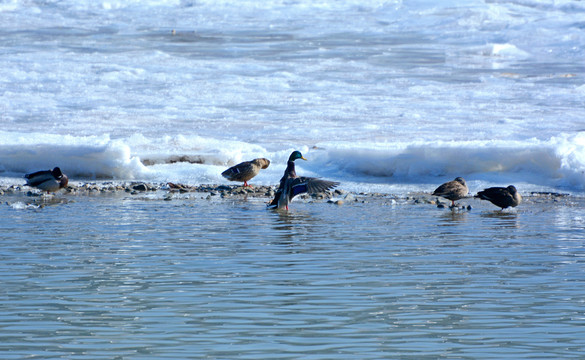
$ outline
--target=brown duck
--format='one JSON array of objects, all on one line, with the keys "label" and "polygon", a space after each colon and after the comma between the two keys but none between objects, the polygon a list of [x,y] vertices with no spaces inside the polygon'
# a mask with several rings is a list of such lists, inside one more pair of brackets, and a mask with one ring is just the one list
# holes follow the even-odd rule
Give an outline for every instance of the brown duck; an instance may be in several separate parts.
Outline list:
[{"label": "brown duck", "polygon": [[467,196],[469,191],[465,181],[462,177],[458,177],[452,181],[447,182],[441,185],[434,191],[432,195],[439,196],[447,199],[452,201],[452,207],[455,207],[454,201],[461,199]]},{"label": "brown duck", "polygon": [[258,158],[253,160],[243,162],[231,167],[224,171],[221,175],[227,179],[231,181],[235,181],[244,182],[244,187],[250,186],[247,182],[253,178],[259,173],[261,169],[266,169],[270,165],[270,161],[265,158]]}]

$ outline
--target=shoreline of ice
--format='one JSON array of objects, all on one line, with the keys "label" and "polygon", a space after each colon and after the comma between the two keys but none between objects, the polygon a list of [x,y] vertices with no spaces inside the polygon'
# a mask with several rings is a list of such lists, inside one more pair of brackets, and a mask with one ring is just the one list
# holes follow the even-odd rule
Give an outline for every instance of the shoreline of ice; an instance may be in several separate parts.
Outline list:
[{"label": "shoreline of ice", "polygon": [[253,180],[260,185],[272,185],[278,182],[284,170],[288,156],[294,150],[299,150],[310,160],[297,162],[297,173],[304,176],[321,177],[346,184],[352,192],[408,192],[433,184],[439,184],[459,176],[464,177],[472,189],[493,186],[521,185],[527,191],[569,192],[579,194],[585,192],[585,131],[574,134],[563,134],[546,140],[530,139],[519,141],[434,141],[369,143],[333,141],[312,146],[286,147],[274,151],[256,144],[199,137],[168,136],[152,140],[139,135],[126,139],[112,139],[108,136],[83,137],[40,134],[24,134],[0,131],[0,185],[17,185],[25,173],[59,166],[72,180],[123,181],[167,182],[184,183],[192,186],[206,183],[229,184],[220,174],[226,168],[240,162],[258,157],[267,157],[273,163]]},{"label": "shoreline of ice", "polygon": [[[56,205],[84,199],[99,197],[107,199],[130,199],[140,201],[195,201],[200,200],[215,201],[245,201],[254,200],[268,203],[274,197],[276,186],[263,186],[245,187],[237,185],[209,184],[203,184],[195,186],[171,183],[126,182],[122,183],[104,182],[76,182],[54,194],[46,194],[32,187],[15,185],[7,186],[0,186],[0,200],[15,209],[38,209],[50,205]],[[428,206],[435,206],[439,208],[450,208],[450,202],[426,192],[416,192],[405,194],[398,194],[378,192],[352,192],[340,188],[328,192],[309,195],[305,194],[298,197],[294,202],[319,202],[341,206],[355,204],[370,204],[374,206],[395,206],[399,205]],[[577,196],[566,193],[548,192],[532,192],[523,194],[523,202],[519,208],[536,204],[558,204],[566,206],[581,206],[585,201],[585,196]],[[473,192],[466,197],[460,200],[452,210],[461,211],[469,211],[476,207],[486,208],[494,210],[500,210],[484,201],[473,198]]]}]

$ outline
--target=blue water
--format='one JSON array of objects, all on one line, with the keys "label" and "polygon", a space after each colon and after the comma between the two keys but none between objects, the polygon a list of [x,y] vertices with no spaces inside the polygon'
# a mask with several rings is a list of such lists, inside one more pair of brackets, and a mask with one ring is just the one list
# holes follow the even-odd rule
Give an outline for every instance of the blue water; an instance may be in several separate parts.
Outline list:
[{"label": "blue water", "polygon": [[296,201],[289,213],[266,211],[263,199],[206,200],[195,197],[166,201],[127,196],[68,197],[38,209],[21,209],[3,204],[0,208],[2,286],[0,292],[0,353],[3,359],[175,359],[196,358],[225,359],[263,359],[400,358],[412,359],[455,358],[486,359],[581,358],[585,348],[584,272],[584,205],[569,199],[558,202],[529,199],[522,208],[502,212],[476,200],[466,200],[475,208],[470,211],[449,211],[429,204],[415,205],[400,200],[393,205],[386,201],[350,202],[340,206],[319,202]]}]

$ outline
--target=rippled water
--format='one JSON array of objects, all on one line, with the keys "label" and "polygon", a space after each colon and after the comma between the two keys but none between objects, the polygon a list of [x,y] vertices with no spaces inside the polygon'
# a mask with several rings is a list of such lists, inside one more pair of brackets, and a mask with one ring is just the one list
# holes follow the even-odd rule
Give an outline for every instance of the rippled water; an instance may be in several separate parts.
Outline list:
[{"label": "rippled water", "polygon": [[427,205],[353,203],[340,206],[323,203],[295,202],[289,214],[265,210],[263,200],[214,200],[190,199],[167,201],[120,197],[82,197],[40,209],[21,209],[16,204],[0,206],[1,249],[0,254],[0,352],[2,359],[175,359],[198,358],[223,359],[328,359],[517,358],[581,358],[585,350],[585,246],[584,205],[569,200],[558,203],[528,201],[515,211],[499,212],[489,205],[471,200],[473,211],[454,212]]}]

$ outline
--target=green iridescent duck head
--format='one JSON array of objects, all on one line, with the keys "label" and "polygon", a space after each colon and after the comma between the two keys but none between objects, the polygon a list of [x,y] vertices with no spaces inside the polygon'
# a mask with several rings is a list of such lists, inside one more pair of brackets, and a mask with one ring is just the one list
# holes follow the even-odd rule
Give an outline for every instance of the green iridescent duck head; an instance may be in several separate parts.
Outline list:
[{"label": "green iridescent duck head", "polygon": [[290,163],[291,161],[293,162],[298,159],[306,160],[308,159],[304,158],[300,151],[295,151],[293,152],[292,152],[288,160]]}]

